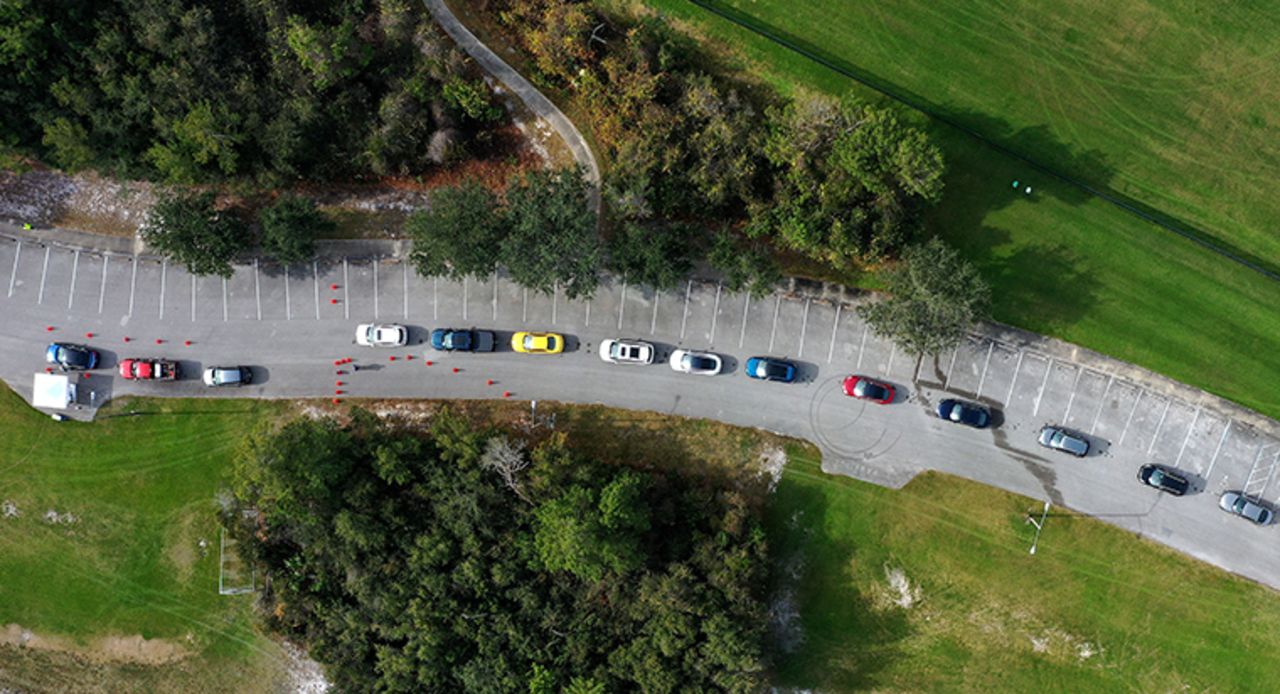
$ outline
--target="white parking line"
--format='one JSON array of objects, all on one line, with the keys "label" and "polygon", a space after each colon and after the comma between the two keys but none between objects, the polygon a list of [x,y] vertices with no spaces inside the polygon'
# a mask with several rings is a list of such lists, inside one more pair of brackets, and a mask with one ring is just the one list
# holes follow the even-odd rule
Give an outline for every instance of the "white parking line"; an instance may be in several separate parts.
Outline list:
[{"label": "white parking line", "polygon": [[[749,293],[745,295],[742,323],[740,333],[739,349],[743,346],[745,338],[745,332],[747,325],[748,312],[751,296]],[[683,336],[683,325],[682,327],[682,338]]]},{"label": "white parking line", "polygon": [[984,366],[977,389],[975,394],[975,398],[980,400],[982,391],[985,381],[985,377],[987,373],[995,342],[993,340],[989,342],[989,348],[984,362]]},{"label": "white parking line", "polygon": [[1148,456],[1153,451],[1155,443],[1158,439],[1164,421],[1171,404],[1172,400],[1171,398],[1166,400],[1166,404],[1164,408],[1156,429],[1153,435],[1147,451]]},{"label": "white parking line", "polygon": [[1145,394],[1145,390],[1141,388],[1138,388],[1138,396],[1128,416],[1120,438],[1117,445],[1122,445],[1133,417],[1144,394]]},{"label": "white parking line", "polygon": [[8,290],[8,297],[12,297],[14,291],[16,275],[16,271],[18,267],[22,245],[20,240],[17,244],[15,255],[11,272],[11,277]]},{"label": "white parking line", "polygon": [[493,275],[493,287],[492,310],[492,316],[491,320],[496,323],[497,319],[498,301],[498,274],[495,268]]},{"label": "white parking line", "polygon": [[835,343],[843,304],[837,303],[837,311],[833,325],[827,358],[827,363],[831,363],[833,358]]},{"label": "white parking line", "polygon": [[658,312],[660,292],[655,288],[653,302],[653,308],[651,320],[651,335],[655,334],[656,330],[656,320]]},{"label": "white parking line", "polygon": [[38,294],[38,304],[42,304],[47,272],[48,263],[50,255],[51,247],[46,246],[46,251],[43,263],[41,281]]},{"label": "white parking line", "polygon": [[286,303],[286,320],[292,320],[291,307],[290,283],[289,270],[290,267],[287,263],[284,267]]},{"label": "white parking line", "polygon": [[686,292],[682,317],[682,321],[680,335],[681,340],[685,339],[689,303],[691,292],[692,281],[690,279],[687,283]]},{"label": "white parking line", "polygon": [[259,271],[259,260],[255,256],[254,261],[255,298],[257,319],[261,322],[262,318]]},{"label": "white parking line", "polygon": [[712,321],[709,337],[709,345],[713,345],[715,340],[715,335],[718,319],[718,310],[721,299],[722,289],[722,285],[718,283],[717,286],[716,298],[714,303]]},{"label": "white parking line", "polygon": [[1098,408],[1093,419],[1089,430],[1089,434],[1092,435],[1095,429],[1100,416],[1105,407],[1106,402],[1109,391],[1113,384],[1115,379],[1115,375],[1111,373]]},{"label": "white parking line", "polygon": [[1204,475],[1207,482],[1216,463],[1218,457],[1233,422],[1233,420],[1228,419],[1227,423],[1219,440],[1216,447],[1210,463]]},{"label": "white parking line", "polygon": [[616,327],[619,331],[622,329],[624,312],[626,299],[627,285],[627,281],[624,277],[621,293],[621,300],[619,304],[618,326]]},{"label": "white parking line", "polygon": [[557,321],[558,297],[558,281],[553,284],[553,291],[552,324],[555,325]]},{"label": "white parking line", "polygon": [[591,312],[591,307],[590,298],[584,299],[585,307],[585,313],[584,326],[589,327],[590,316]]},{"label": "white parking line", "polygon": [[1033,417],[1038,415],[1038,410],[1040,406],[1043,393],[1046,387],[1048,378],[1052,371],[1054,359],[1051,357],[1048,358],[1048,364],[1040,387],[1038,391],[1033,411]]},{"label": "white parking line", "polygon": [[163,321],[164,315],[164,299],[166,286],[167,264],[167,258],[162,260],[162,272],[161,277],[159,297],[158,320]]},{"label": "white parking line", "polygon": [[349,299],[349,278],[348,267],[349,265],[347,257],[344,256],[343,261],[343,296],[344,318],[349,320],[349,308],[350,304]]},{"label": "white parking line", "polygon": [[1085,369],[1076,364],[1077,373],[1068,401],[1067,407],[1062,420],[1064,424],[1067,422],[1076,394],[1078,388],[1078,384]]},{"label": "white parking line", "polygon": [[1025,355],[1025,350],[1019,350],[1018,359],[1015,369],[1014,377],[1011,380],[1007,395],[1003,402],[1006,407],[1010,401],[1011,403],[1012,394],[1020,373],[1020,369]]},{"label": "white parking line", "polygon": [[316,261],[313,260],[313,282],[315,310],[315,316],[318,321],[320,318],[320,310],[318,286],[318,270]]},{"label": "white parking line", "polygon": [[128,315],[132,317],[133,311],[137,269],[138,262],[136,254],[132,257],[132,269],[130,295],[129,304]]},{"label": "white parking line", "polygon": [[527,309],[528,289],[524,287],[522,291],[523,296],[522,309],[522,323],[527,324]]},{"label": "white parking line", "polygon": [[469,289],[469,284],[467,276],[463,276],[463,289],[464,291],[462,309],[462,320],[467,322],[467,309]]},{"label": "white parking line", "polygon": [[855,369],[860,370],[865,350],[865,344],[869,328],[869,324],[864,323],[864,330],[860,342],[858,358]]},{"label": "white parking line", "polygon": [[221,282],[222,286],[222,301],[224,322],[228,321],[228,301],[227,278],[223,277]]},{"label": "white parking line", "polygon": [[75,290],[76,278],[78,270],[78,261],[80,252],[77,248],[74,252],[73,261],[73,270],[70,281],[67,309],[72,309]]},{"label": "white parking line", "polygon": [[959,345],[957,345],[953,350],[953,356],[949,364],[949,366],[942,385],[942,389],[946,391],[958,355]]},{"label": "white parking line", "polygon": [[433,320],[438,322],[438,277],[433,277]]},{"label": "white parking line", "polygon": [[1191,425],[1188,428],[1174,464],[1175,468],[1179,464],[1184,452],[1195,426],[1198,422],[1201,411],[1201,407],[1197,406]]},{"label": "white parking line", "polygon": [[102,257],[103,261],[102,271],[100,283],[100,292],[98,306],[98,312],[100,315],[103,311],[105,292],[105,283],[107,271],[107,267],[109,260],[109,256],[104,253]]},{"label": "white parking line", "polygon": [[[409,267],[407,262],[402,262],[403,288],[403,299],[402,303],[403,313],[403,318],[407,321],[409,317]],[[496,316],[496,293],[495,294],[495,318]],[[496,282],[496,270],[495,272],[495,284]],[[496,291],[496,283],[495,290]]]},{"label": "white parking line", "polygon": [[191,322],[195,322],[196,318],[197,290],[197,283],[195,275],[191,275],[191,307],[190,316]]},{"label": "white parking line", "polygon": [[380,311],[379,302],[379,259],[376,255],[373,261],[374,306],[374,316],[375,320],[379,318]]},{"label": "white parking line", "polygon": [[798,351],[797,358],[802,358],[805,338],[807,327],[807,321],[810,308],[811,298],[806,298],[805,306],[802,321],[802,327]]},{"label": "white parking line", "polygon": [[780,308],[781,296],[780,294],[775,294],[775,311],[774,313],[768,350],[770,353],[773,351],[777,320]]}]

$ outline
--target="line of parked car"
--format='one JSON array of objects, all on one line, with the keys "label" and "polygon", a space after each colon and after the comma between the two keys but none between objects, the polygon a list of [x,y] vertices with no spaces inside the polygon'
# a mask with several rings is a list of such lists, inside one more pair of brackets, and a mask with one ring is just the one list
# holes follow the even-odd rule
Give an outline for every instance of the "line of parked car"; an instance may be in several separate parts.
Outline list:
[{"label": "line of parked car", "polygon": [[[117,369],[119,376],[127,380],[146,381],[175,381],[181,378],[181,366],[176,360],[154,357],[131,357],[120,360]],[[96,369],[101,359],[97,351],[85,345],[71,343],[55,342],[47,346],[45,361],[63,371],[90,371]],[[252,369],[246,366],[211,366],[203,370],[202,382],[209,387],[251,385],[253,378]]]}]

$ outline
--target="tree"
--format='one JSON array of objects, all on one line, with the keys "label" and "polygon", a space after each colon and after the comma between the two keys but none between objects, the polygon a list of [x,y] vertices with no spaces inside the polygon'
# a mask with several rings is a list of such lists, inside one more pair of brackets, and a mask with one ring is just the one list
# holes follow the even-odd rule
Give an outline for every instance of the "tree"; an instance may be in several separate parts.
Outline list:
[{"label": "tree", "polygon": [[914,236],[923,206],[938,201],[942,188],[943,161],[941,153],[921,132],[901,125],[891,111],[862,104],[849,97],[839,102],[817,96],[770,111],[770,130],[764,150],[774,169],[775,192],[772,205],[755,205],[747,234],[757,237],[767,235],[778,238],[785,246],[834,265],[860,258],[878,259],[897,251]]},{"label": "tree", "polygon": [[335,225],[328,217],[318,210],[313,200],[293,195],[285,195],[259,213],[259,220],[262,230],[261,246],[264,252],[282,264],[299,263],[310,259],[315,255],[315,239],[332,232]]},{"label": "tree", "polygon": [[508,232],[501,245],[503,262],[516,282],[550,294],[558,284],[569,298],[590,297],[599,282],[597,274],[601,259],[601,247],[595,228],[595,216],[588,202],[587,186],[580,168],[527,172],[506,193],[506,223]]},{"label": "tree", "polygon": [[459,186],[441,188],[432,192],[428,209],[415,213],[405,226],[415,245],[411,258],[418,273],[424,276],[444,275],[459,279],[465,276],[486,276],[493,272],[501,255],[504,215],[494,194],[477,180],[471,180]]},{"label": "tree", "polygon": [[985,318],[990,294],[989,288],[974,266],[941,240],[934,238],[923,244],[910,246],[904,251],[901,261],[884,274],[887,299],[859,306],[859,312],[877,335],[895,340],[901,347],[914,354],[934,354],[955,347],[976,322]]},{"label": "tree", "polygon": [[739,243],[725,231],[714,236],[707,260],[712,266],[725,275],[725,286],[732,291],[747,289],[752,296],[762,297],[773,291],[776,285],[782,278],[782,271],[768,249],[758,242]]},{"label": "tree", "polygon": [[250,240],[247,226],[231,212],[217,210],[215,204],[216,198],[214,192],[194,193],[169,193],[163,195],[152,209],[142,229],[143,240],[172,260],[185,265],[192,274],[230,277],[233,271],[230,263],[235,255],[247,247]]},{"label": "tree", "polygon": [[699,239],[700,233],[695,227],[675,224],[650,223],[646,224],[635,221],[626,221],[616,231],[609,245],[608,267],[615,272],[624,275],[629,282],[661,289],[670,289],[678,284],[688,276],[693,267],[694,245]]}]

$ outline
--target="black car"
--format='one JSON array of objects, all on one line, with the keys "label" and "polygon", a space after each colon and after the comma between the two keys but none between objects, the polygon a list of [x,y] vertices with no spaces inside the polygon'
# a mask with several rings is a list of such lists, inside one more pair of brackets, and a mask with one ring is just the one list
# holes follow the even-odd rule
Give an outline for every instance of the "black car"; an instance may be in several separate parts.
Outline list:
[{"label": "black car", "polygon": [[46,361],[51,364],[56,364],[60,370],[91,370],[97,367],[99,360],[99,354],[95,351],[86,346],[68,343],[53,343],[48,346],[46,353]]},{"label": "black car", "polygon": [[493,332],[481,330],[462,330],[439,328],[432,331],[431,336],[432,347],[437,350],[444,351],[489,352],[494,351],[495,337]]},{"label": "black car", "polygon": [[1171,469],[1158,465],[1151,464],[1143,466],[1139,470],[1137,476],[1140,481],[1147,485],[1177,496],[1182,496],[1189,490],[1190,485],[1187,479]]},{"label": "black car", "polygon": [[990,424],[991,418],[990,411],[985,407],[977,404],[954,399],[945,399],[939,403],[936,411],[938,418],[976,428],[985,428]]}]

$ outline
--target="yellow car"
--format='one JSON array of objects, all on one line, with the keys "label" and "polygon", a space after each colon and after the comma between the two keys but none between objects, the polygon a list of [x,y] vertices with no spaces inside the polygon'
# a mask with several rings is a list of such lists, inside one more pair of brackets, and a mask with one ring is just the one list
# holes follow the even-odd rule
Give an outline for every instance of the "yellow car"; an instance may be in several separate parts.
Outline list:
[{"label": "yellow car", "polygon": [[532,332],[516,332],[512,338],[512,347],[515,352],[530,354],[557,354],[562,352],[564,347],[564,339],[562,335],[554,333]]}]

